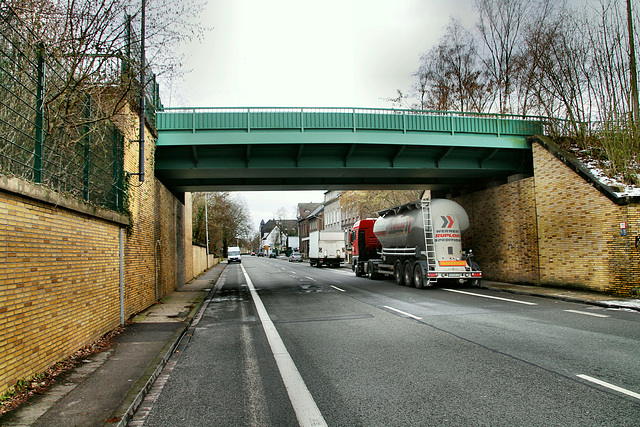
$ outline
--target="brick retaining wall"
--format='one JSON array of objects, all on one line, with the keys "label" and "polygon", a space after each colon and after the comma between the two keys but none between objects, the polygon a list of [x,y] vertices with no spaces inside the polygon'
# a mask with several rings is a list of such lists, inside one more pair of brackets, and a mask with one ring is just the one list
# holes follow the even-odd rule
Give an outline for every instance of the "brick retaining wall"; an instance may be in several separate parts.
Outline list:
[{"label": "brick retaining wall", "polygon": [[[129,179],[129,215],[122,215],[66,198],[43,187],[14,178],[0,176],[0,395],[18,380],[40,372],[116,327],[120,323],[119,240],[120,228],[124,228],[124,305],[125,319],[143,310],[195,275],[191,247],[191,197],[185,196],[186,206],[178,200],[154,177],[152,164],[154,140],[146,135],[146,179],[141,185],[135,176]],[[137,173],[138,146],[137,141],[138,117],[132,112],[117,123],[125,135],[125,171]]]},{"label": "brick retaining wall", "polygon": [[539,275],[534,179],[528,178],[519,180],[500,186],[458,197],[454,199],[463,206],[469,215],[471,226],[463,235],[463,247],[473,249],[477,261],[482,268],[485,279],[515,283],[537,283]]},{"label": "brick retaining wall", "polygon": [[[640,282],[640,252],[635,246],[635,236],[640,235],[640,204],[633,200],[624,199],[618,200],[598,185],[573,163],[569,155],[563,155],[555,150],[551,151],[535,142],[533,148],[540,263],[540,283],[581,288],[625,296],[637,293]],[[620,222],[627,223],[627,236],[620,236]],[[552,143],[548,141],[540,141],[547,145]]]}]

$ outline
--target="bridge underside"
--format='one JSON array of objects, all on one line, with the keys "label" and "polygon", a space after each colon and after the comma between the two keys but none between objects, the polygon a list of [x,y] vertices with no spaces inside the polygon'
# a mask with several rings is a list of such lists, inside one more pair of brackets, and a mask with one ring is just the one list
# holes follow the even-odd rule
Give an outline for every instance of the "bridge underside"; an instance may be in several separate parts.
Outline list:
[{"label": "bridge underside", "polygon": [[405,189],[412,188],[453,191],[465,188],[477,188],[491,181],[501,181],[514,174],[532,174],[531,150],[524,137],[485,135],[427,135],[384,138],[379,132],[367,138],[362,133],[345,135],[328,143],[321,132],[308,132],[296,134],[295,143],[273,131],[262,134],[258,131],[243,134],[219,132],[162,132],[157,142],[155,157],[155,175],[174,193],[202,191],[345,189]]}]

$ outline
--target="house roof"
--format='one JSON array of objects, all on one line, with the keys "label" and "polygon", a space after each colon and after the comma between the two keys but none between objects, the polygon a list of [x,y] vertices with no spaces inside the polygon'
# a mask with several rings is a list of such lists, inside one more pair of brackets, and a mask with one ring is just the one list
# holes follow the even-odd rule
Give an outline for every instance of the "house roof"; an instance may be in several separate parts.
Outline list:
[{"label": "house roof", "polygon": [[312,213],[321,203],[298,203],[298,221],[305,218],[306,217]]},{"label": "house roof", "polygon": [[260,230],[261,238],[270,233],[276,226],[276,224],[274,220],[270,219],[260,227]]},{"label": "house roof", "polygon": [[323,203],[320,204],[306,217],[310,218],[318,216],[320,212],[321,212],[324,210],[325,204]]}]

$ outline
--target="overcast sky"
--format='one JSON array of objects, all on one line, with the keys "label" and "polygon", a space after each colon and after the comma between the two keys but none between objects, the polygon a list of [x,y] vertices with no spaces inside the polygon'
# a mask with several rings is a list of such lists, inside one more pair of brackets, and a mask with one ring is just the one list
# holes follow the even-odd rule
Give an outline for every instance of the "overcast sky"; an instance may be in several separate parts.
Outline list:
[{"label": "overcast sky", "polygon": [[[183,81],[163,90],[163,103],[167,106],[215,107],[219,106],[358,107],[392,107],[391,103],[384,99],[396,96],[396,89],[407,90],[411,84],[411,76],[418,68],[420,55],[428,50],[440,37],[451,16],[458,17],[468,27],[474,24],[473,0],[325,0],[321,1],[297,0],[209,0],[202,17],[203,24],[214,29],[207,32],[201,42],[195,42],[185,47],[187,74]],[[322,202],[323,191],[280,193],[242,193],[251,211],[253,222],[257,225],[261,219],[268,220],[281,206],[293,213],[297,202]]]}]

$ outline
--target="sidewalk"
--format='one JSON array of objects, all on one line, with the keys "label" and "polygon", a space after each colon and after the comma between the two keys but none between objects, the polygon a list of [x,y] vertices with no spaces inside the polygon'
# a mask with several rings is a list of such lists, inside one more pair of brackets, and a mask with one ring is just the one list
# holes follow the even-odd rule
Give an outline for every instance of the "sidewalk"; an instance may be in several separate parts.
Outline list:
[{"label": "sidewalk", "polygon": [[640,311],[640,299],[614,297],[595,292],[573,290],[536,286],[520,285],[482,280],[481,288],[495,290],[523,295],[529,295],[549,298],[572,302],[583,303],[607,308],[626,309]]},{"label": "sidewalk", "polygon": [[130,418],[155,379],[159,374],[228,263],[224,262],[215,266],[197,278],[179,288],[137,316],[114,341],[112,348],[90,356],[84,362],[58,378],[53,386],[42,395],[33,397],[17,409],[0,418],[0,426],[124,426]]},{"label": "sidewalk", "polygon": [[[226,266],[226,262],[214,267],[190,283],[184,285],[144,312],[134,318],[134,323],[127,326],[124,332],[117,337],[114,347],[92,356],[58,380],[45,394],[33,398],[16,410],[0,418],[0,426],[125,426],[145,396],[209,294],[213,291],[215,284]],[[597,293],[484,281],[481,288],[526,295],[531,295],[589,304],[612,308],[640,310],[640,299],[628,299],[616,298]]]}]

